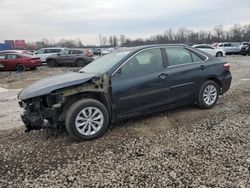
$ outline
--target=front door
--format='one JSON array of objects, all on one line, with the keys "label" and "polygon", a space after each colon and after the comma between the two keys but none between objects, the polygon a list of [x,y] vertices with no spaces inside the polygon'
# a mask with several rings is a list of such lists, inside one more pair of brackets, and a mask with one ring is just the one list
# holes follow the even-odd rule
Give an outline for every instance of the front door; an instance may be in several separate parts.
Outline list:
[{"label": "front door", "polygon": [[163,73],[164,67],[163,58],[162,53],[160,48],[155,48],[153,49],[147,49],[140,52],[135,55],[126,62],[111,79],[112,89],[112,98],[114,106],[115,114],[117,114],[118,118],[129,115],[134,115],[142,111],[147,110],[151,108],[159,105],[167,101],[168,97],[169,87],[166,87],[166,80],[167,76]]}]

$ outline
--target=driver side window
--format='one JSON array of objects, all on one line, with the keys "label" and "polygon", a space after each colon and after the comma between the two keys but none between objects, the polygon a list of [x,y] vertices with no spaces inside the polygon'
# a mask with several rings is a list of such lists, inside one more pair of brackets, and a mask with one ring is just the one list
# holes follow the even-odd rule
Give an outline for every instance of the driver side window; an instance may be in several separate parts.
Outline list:
[{"label": "driver side window", "polygon": [[162,54],[160,49],[150,49],[138,53],[138,54],[133,57],[128,61],[126,63],[121,69],[121,74],[124,75],[129,75],[151,72],[155,72],[161,69],[163,65],[163,63]]}]

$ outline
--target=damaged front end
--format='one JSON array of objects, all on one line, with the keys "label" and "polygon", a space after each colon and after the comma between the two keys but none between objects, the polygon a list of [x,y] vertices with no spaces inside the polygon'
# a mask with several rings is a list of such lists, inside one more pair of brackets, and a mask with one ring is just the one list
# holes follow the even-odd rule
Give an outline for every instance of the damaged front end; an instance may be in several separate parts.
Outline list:
[{"label": "damaged front end", "polygon": [[65,114],[69,107],[68,104],[72,104],[72,96],[78,96],[77,98],[91,97],[91,94],[95,93],[99,93],[102,97],[105,102],[104,102],[107,106],[108,111],[110,111],[109,82],[109,75],[102,75],[104,76],[97,77],[95,76],[81,84],[67,86],[67,87],[58,88],[54,90],[47,94],[40,96],[35,96],[31,98],[22,100],[19,96],[19,103],[20,107],[24,108],[24,112],[21,116],[23,122],[26,128],[25,132],[28,132],[32,130],[49,129],[58,129],[63,127],[65,122]]},{"label": "damaged front end", "polygon": [[48,95],[34,98],[23,101],[20,101],[19,104],[23,109],[24,107],[24,112],[21,116],[22,120],[25,125],[26,129],[25,132],[28,132],[32,130],[37,130],[51,128],[58,128],[58,124],[59,124],[58,120],[58,116],[60,115],[61,110],[62,98],[60,94],[50,94]]}]

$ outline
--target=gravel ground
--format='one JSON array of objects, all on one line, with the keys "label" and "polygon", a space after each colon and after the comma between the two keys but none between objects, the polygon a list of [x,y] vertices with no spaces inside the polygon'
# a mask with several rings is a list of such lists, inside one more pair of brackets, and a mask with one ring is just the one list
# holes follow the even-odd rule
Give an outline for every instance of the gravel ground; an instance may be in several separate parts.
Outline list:
[{"label": "gravel ground", "polygon": [[109,131],[101,138],[93,141],[83,142],[74,142],[65,132],[54,136],[49,136],[43,131],[32,132],[28,134],[24,133],[19,119],[15,114],[21,110],[14,104],[17,100],[11,96],[16,94],[17,90],[12,90],[26,85],[31,81],[24,81],[28,76],[34,74],[33,80],[46,76],[54,72],[59,73],[70,69],[50,69],[43,67],[37,71],[37,76],[32,72],[22,74],[18,80],[13,76],[4,79],[12,79],[10,83],[0,80],[0,87],[12,89],[6,92],[0,92],[0,128],[0,172],[0,187],[198,187],[202,188],[209,187],[250,187],[250,143],[249,139],[250,131],[250,57],[231,56],[226,58],[232,66],[233,82],[230,91],[220,97],[218,104],[211,110],[201,110],[193,106],[189,106],[126,121],[121,123],[115,128]]}]

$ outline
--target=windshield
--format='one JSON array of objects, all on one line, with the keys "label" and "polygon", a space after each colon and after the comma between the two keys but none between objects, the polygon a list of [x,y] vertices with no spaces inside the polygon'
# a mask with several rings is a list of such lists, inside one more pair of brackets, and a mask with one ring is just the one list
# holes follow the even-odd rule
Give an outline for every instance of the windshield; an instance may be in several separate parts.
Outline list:
[{"label": "windshield", "polygon": [[91,73],[105,73],[129,53],[131,51],[117,51],[101,57],[89,64],[80,70],[80,72]]}]

